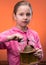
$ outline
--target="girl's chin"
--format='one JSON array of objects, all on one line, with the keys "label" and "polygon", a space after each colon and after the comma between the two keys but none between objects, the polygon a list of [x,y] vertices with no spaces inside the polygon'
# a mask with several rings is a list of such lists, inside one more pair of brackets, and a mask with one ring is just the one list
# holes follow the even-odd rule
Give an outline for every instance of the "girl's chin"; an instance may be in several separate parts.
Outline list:
[{"label": "girl's chin", "polygon": [[23,24],[20,26],[25,27],[27,26],[27,24]]},{"label": "girl's chin", "polygon": [[21,25],[21,27],[27,27],[27,25]]}]

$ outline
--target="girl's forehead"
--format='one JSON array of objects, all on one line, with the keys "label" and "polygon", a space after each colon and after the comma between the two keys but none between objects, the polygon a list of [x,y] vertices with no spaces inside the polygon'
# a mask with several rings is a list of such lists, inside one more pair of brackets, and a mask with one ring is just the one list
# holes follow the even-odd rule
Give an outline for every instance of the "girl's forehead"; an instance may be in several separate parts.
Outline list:
[{"label": "girl's forehead", "polygon": [[27,12],[25,11],[31,11],[31,7],[30,9],[29,5],[22,5],[18,7],[17,12],[23,12],[21,11],[25,12],[23,11]]}]

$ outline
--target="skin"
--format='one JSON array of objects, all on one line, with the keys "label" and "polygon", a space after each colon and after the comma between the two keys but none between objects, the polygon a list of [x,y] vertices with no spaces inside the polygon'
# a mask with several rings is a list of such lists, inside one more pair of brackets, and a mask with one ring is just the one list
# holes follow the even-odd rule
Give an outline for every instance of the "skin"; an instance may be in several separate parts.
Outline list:
[{"label": "skin", "polygon": [[17,27],[24,31],[25,29],[26,31],[27,23],[28,25],[32,17],[32,9],[27,5],[22,5],[20,6],[19,6],[17,10],[16,15],[14,13],[14,18],[16,21],[16,27]]}]

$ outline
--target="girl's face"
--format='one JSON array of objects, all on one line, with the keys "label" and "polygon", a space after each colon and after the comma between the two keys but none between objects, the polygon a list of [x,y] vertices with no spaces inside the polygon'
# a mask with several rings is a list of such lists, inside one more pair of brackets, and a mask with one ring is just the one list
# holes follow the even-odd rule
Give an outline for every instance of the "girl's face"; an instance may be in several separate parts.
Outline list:
[{"label": "girl's face", "polygon": [[27,26],[27,25],[31,19],[32,17],[32,9],[27,5],[22,5],[18,7],[16,14],[14,17],[16,21],[16,24],[19,26],[23,27]]}]

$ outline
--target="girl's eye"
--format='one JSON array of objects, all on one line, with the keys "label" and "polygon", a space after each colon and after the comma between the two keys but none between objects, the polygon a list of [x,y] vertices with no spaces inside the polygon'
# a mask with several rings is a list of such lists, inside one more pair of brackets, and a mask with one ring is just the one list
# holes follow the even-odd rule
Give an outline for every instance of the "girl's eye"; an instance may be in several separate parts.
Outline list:
[{"label": "girl's eye", "polygon": [[28,13],[27,12],[26,16],[30,16],[32,14]]},{"label": "girl's eye", "polygon": [[21,13],[19,15],[23,16],[25,14]]}]

